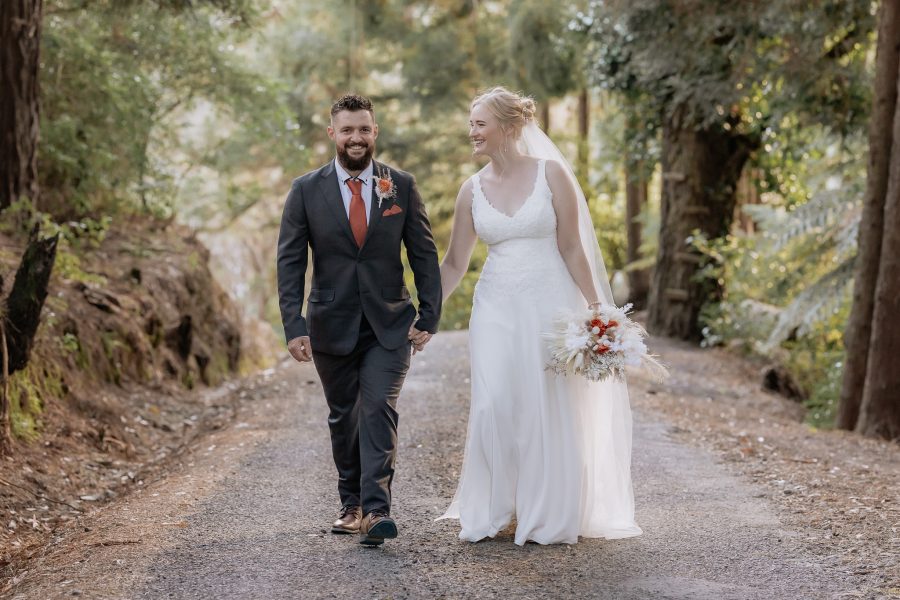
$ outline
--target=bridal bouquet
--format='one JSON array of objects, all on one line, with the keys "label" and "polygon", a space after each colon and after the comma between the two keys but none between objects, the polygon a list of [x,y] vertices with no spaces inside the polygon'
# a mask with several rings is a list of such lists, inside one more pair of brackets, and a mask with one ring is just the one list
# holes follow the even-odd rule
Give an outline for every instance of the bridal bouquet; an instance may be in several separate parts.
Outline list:
[{"label": "bridal bouquet", "polygon": [[592,381],[600,381],[613,377],[624,380],[625,366],[647,366],[658,379],[662,379],[667,373],[666,367],[659,362],[654,355],[650,355],[643,339],[647,334],[643,327],[626,316],[632,305],[628,304],[620,308],[610,304],[601,304],[600,308],[560,318],[555,331],[544,336],[548,339],[551,358],[546,368],[558,374],[565,375],[571,374],[582,375]]}]

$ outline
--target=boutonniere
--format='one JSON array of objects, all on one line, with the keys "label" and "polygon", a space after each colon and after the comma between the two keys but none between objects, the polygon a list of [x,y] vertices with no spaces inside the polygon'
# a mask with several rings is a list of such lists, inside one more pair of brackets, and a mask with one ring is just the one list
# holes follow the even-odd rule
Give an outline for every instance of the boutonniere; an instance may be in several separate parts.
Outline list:
[{"label": "boutonniere", "polygon": [[396,197],[397,192],[396,187],[391,178],[389,170],[385,169],[379,168],[379,175],[374,177],[375,184],[375,191],[378,198],[378,208],[381,209],[383,199],[390,199]]}]

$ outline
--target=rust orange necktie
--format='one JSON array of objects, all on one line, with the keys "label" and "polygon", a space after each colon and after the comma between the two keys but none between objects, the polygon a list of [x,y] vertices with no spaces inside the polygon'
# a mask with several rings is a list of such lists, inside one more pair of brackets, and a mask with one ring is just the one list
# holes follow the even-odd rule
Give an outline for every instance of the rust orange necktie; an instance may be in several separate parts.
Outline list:
[{"label": "rust orange necktie", "polygon": [[358,247],[362,246],[365,239],[367,228],[367,223],[365,211],[365,205],[361,193],[363,183],[360,179],[350,178],[345,181],[352,193],[349,211],[349,217],[350,227]]}]

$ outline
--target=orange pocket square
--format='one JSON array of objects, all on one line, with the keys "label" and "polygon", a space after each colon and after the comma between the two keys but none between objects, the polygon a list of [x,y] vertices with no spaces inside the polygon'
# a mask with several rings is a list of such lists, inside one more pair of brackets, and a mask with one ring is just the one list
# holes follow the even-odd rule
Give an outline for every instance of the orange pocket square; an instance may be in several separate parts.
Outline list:
[{"label": "orange pocket square", "polygon": [[388,209],[385,209],[381,216],[385,217],[394,215],[399,214],[403,212],[401,208],[395,204]]}]

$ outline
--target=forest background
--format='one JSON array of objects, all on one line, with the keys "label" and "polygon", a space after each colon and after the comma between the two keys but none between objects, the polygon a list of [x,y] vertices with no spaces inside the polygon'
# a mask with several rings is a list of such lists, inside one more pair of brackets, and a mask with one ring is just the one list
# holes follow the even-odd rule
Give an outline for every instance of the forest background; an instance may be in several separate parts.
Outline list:
[{"label": "forest background", "polygon": [[[846,338],[861,328],[848,325],[854,305],[854,274],[879,269],[879,260],[858,261],[860,242],[871,234],[863,211],[872,194],[874,134],[892,130],[897,75],[879,85],[879,44],[898,38],[896,3],[849,0],[747,2],[668,0],[542,2],[538,0],[205,0],[47,0],[40,16],[40,129],[34,197],[4,195],[2,227],[8,236],[24,236],[36,220],[61,237],[53,276],[92,282],[80,263],[111,232],[130,222],[181,223],[195,230],[209,250],[212,268],[242,312],[242,331],[272,358],[283,350],[275,287],[274,252],[283,201],[292,179],[331,160],[334,148],[325,134],[331,102],[346,91],[371,97],[380,128],[377,157],[417,176],[441,253],[447,248],[456,190],[478,167],[467,138],[469,101],[477,92],[498,84],[532,95],[539,104],[539,123],[567,153],[585,190],[618,300],[645,310],[650,332],[766,357],[768,384],[803,401],[813,426],[840,426],[890,438],[898,435],[897,403],[860,423],[867,363],[847,368]],[[480,245],[460,289],[445,306],[442,329],[466,328],[472,291],[487,250]],[[14,434],[31,429],[27,374],[10,378]],[[894,87],[890,113],[878,114],[878,93]],[[878,322],[869,312],[864,347]]]}]

